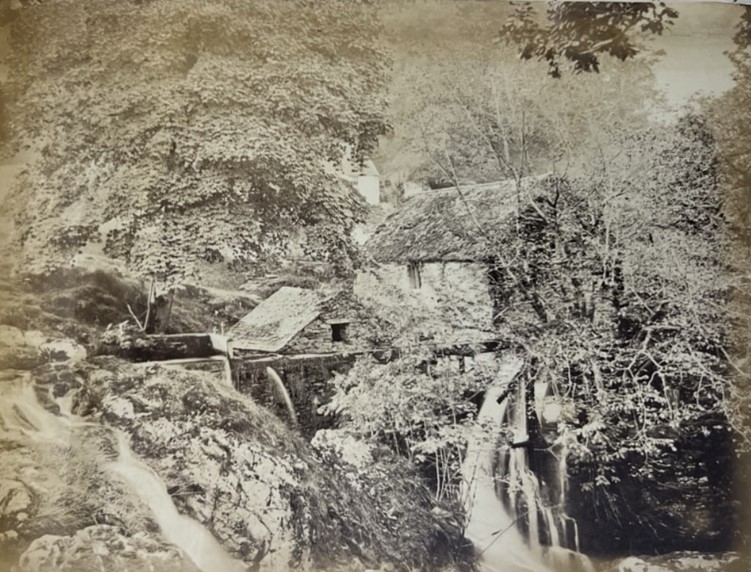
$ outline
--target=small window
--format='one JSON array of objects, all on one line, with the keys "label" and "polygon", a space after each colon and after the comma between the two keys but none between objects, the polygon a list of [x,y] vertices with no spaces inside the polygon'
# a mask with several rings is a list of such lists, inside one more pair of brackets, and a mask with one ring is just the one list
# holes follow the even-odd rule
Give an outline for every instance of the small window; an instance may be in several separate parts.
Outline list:
[{"label": "small window", "polygon": [[340,322],[331,324],[332,338],[332,342],[347,342],[347,329],[348,323],[344,322]]},{"label": "small window", "polygon": [[410,288],[415,289],[420,289],[422,285],[420,270],[420,264],[415,262],[411,262],[408,266],[408,276]]}]

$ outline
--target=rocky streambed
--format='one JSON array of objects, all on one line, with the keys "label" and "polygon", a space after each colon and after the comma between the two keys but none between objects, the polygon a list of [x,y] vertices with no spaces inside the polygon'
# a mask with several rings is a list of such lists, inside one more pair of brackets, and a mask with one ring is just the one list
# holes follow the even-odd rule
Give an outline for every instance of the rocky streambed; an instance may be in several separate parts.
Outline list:
[{"label": "rocky streambed", "polygon": [[[431,495],[406,465],[366,449],[366,458],[346,459],[335,436],[316,440],[314,448],[272,415],[210,374],[163,367],[135,365],[110,357],[87,358],[85,349],[72,341],[4,326],[0,336],[2,423],[0,486],[0,553],[3,557],[2,569],[20,572],[110,570],[214,570],[201,556],[203,550],[221,550],[237,570],[301,570],[435,569],[456,564],[455,549],[462,541],[459,524],[433,503]],[[195,523],[197,534],[182,541],[171,534],[169,518]]]},{"label": "rocky streambed", "polygon": [[[113,357],[88,357],[86,349],[72,339],[0,325],[0,453],[0,571],[24,572],[151,571],[214,571],[219,561],[223,570],[454,570],[466,568],[468,558],[456,513],[436,504],[418,476],[405,464],[386,451],[363,446],[359,440],[336,431],[319,432],[310,444],[272,415],[210,373],[149,365],[135,365]],[[711,554],[684,552],[658,556],[634,556],[592,563],[595,569],[608,572],[746,572],[749,563],[737,553]]]}]

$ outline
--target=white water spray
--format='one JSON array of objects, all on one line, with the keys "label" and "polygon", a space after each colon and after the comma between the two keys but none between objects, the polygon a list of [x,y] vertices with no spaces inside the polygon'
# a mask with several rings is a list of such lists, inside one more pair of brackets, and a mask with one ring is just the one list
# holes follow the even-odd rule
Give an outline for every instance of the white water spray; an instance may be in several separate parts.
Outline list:
[{"label": "white water spray", "polygon": [[[524,384],[518,383],[514,407],[510,408],[507,400],[498,401],[521,368],[522,360],[513,359],[503,362],[495,381],[487,390],[483,404],[478,414],[478,431],[468,444],[467,455],[462,469],[465,505],[469,520],[464,536],[473,543],[479,555],[481,569],[485,572],[515,572],[590,571],[594,568],[585,556],[570,548],[578,549],[578,533],[575,522],[564,514],[566,482],[562,480],[558,507],[547,506],[543,500],[540,481],[529,467],[529,432]],[[500,469],[496,467],[498,448],[497,438],[501,433],[504,421],[508,421],[512,430],[511,444],[503,447]],[[567,547],[569,535],[574,538],[574,547]],[[563,455],[561,470],[565,471],[565,455]]]},{"label": "white water spray", "polygon": [[500,433],[507,406],[507,401],[497,402],[507,386],[521,369],[522,361],[515,359],[503,363],[494,383],[487,389],[484,401],[477,418],[478,430],[469,443],[465,460],[462,470],[464,489],[465,508],[469,518],[464,537],[472,542],[479,554],[481,569],[485,572],[548,572],[547,568],[533,555],[516,526],[515,520],[506,510],[496,493],[494,469],[496,450],[496,436]]},{"label": "white water spray", "polygon": [[[124,434],[117,433],[118,459],[109,464],[109,469],[123,480],[150,509],[164,537],[177,546],[204,572],[242,572],[247,569],[243,563],[230,557],[213,536],[211,532],[195,520],[179,514],[163,482],[158,475],[133,453]],[[60,410],[60,415],[55,415],[40,404],[31,375],[25,374],[14,380],[0,383],[0,416],[4,433],[15,434],[35,442],[53,443],[65,446],[70,444],[73,429],[100,425],[86,421],[72,414],[72,393],[54,399]]]},{"label": "white water spray", "polygon": [[16,379],[0,384],[0,417],[6,432],[20,434],[34,441],[67,444],[70,440],[70,430],[75,421],[70,414],[68,403],[64,400],[57,400],[63,416],[57,416],[43,407],[39,401],[30,374],[26,373]]},{"label": "white water spray", "polygon": [[118,459],[108,467],[124,480],[136,495],[150,508],[159,527],[166,539],[183,550],[203,572],[223,571],[230,572],[240,572],[246,570],[243,563],[230,557],[214,537],[209,530],[196,521],[179,513],[164,483],[156,473],[132,452],[126,435],[118,432]]}]

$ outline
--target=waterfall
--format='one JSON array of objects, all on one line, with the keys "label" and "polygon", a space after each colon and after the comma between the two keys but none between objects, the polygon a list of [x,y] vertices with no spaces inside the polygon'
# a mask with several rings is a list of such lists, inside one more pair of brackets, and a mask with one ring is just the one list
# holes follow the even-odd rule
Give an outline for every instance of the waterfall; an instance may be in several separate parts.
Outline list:
[{"label": "waterfall", "polygon": [[[592,571],[593,567],[587,558],[578,552],[578,532],[575,522],[565,514],[565,454],[559,455],[559,480],[553,502],[549,501],[551,487],[546,486],[530,468],[530,428],[528,422],[526,389],[523,383],[517,384],[513,405],[506,398],[497,403],[523,365],[520,359],[507,359],[502,363],[498,375],[487,391],[477,419],[478,431],[469,442],[465,462],[462,468],[465,507],[468,517],[465,537],[473,543],[479,556],[481,569],[486,572],[511,572]],[[511,442],[498,444],[506,422],[511,430]]]},{"label": "waterfall", "polygon": [[466,457],[462,469],[465,507],[468,517],[465,537],[472,542],[479,554],[481,570],[485,572],[541,572],[549,570],[533,554],[516,526],[516,518],[507,511],[496,492],[495,477],[496,436],[500,433],[508,405],[507,400],[497,401],[508,385],[521,369],[522,361],[514,359],[503,363],[493,384],[487,389],[484,401],[477,418],[478,429],[468,445]]},{"label": "waterfall", "polygon": [[[118,456],[114,462],[109,463],[108,468],[131,488],[133,493],[149,507],[165,539],[179,547],[204,572],[219,570],[229,572],[240,572],[247,569],[242,562],[231,558],[224,550],[209,530],[193,519],[179,514],[161,478],[131,451],[126,435],[113,431],[117,438]],[[0,418],[5,432],[19,434],[35,442],[54,443],[65,446],[70,444],[73,429],[100,425],[87,421],[71,414],[73,393],[54,399],[60,409],[61,415],[55,415],[40,403],[31,376],[26,374],[16,380],[0,383]]]},{"label": "waterfall", "polygon": [[0,418],[3,423],[5,431],[19,433],[32,440],[65,444],[70,442],[70,431],[74,421],[70,414],[70,405],[67,400],[60,398],[56,400],[63,415],[57,416],[43,407],[39,402],[30,374],[25,373],[19,378],[0,384]]},{"label": "waterfall", "polygon": [[274,389],[280,399],[283,400],[289,417],[289,421],[292,426],[297,426],[298,422],[296,411],[289,393],[278,373],[272,367],[267,367],[266,371],[269,382]]},{"label": "waterfall", "polygon": [[179,513],[164,483],[158,475],[132,452],[126,435],[118,432],[118,459],[108,467],[124,480],[132,490],[151,510],[162,533],[167,540],[182,549],[203,572],[218,570],[229,572],[246,570],[243,563],[230,557],[209,530],[196,521]]}]

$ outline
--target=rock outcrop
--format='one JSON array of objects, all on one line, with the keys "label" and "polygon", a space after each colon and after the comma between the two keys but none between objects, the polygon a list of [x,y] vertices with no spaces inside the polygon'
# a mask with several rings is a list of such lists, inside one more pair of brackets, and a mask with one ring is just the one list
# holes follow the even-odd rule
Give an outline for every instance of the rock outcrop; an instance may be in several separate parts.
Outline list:
[{"label": "rock outcrop", "polygon": [[120,434],[125,436],[132,450],[164,484],[178,512],[208,529],[229,555],[255,570],[361,570],[406,564],[416,569],[431,569],[450,560],[461,537],[460,525],[435,508],[431,495],[407,466],[393,459],[384,463],[371,451],[349,454],[359,445],[334,433],[321,437],[316,450],[273,415],[211,373],[128,363],[113,357],[87,358],[84,349],[73,341],[8,328],[3,349],[14,355],[29,355],[26,367],[6,370],[0,378],[3,464],[0,474],[0,569],[16,567],[19,572],[66,570],[191,570],[192,560],[166,541],[148,499],[109,468],[118,458]]},{"label": "rock outcrop", "polygon": [[748,562],[744,562],[739,554],[731,552],[717,554],[693,552],[678,552],[657,556],[644,556],[640,557],[632,556],[616,562],[607,568],[605,572],[743,572],[748,570]]},{"label": "rock outcrop", "polygon": [[[89,417],[100,417],[105,423],[130,433],[133,450],[162,476],[181,511],[209,528],[230,554],[263,570],[327,567],[346,561],[346,567],[403,560],[427,565],[431,558],[447,558],[452,544],[461,537],[459,525],[436,518],[430,494],[413,475],[399,474],[408,484],[390,483],[389,467],[371,457],[352,459],[327,451],[325,461],[308,444],[267,411],[204,372],[189,372],[152,366],[135,366],[107,358],[95,360],[97,368],[81,368],[84,385],[77,397],[76,413]],[[398,527],[400,516],[423,520],[415,527]],[[447,548],[435,548],[443,542]]]},{"label": "rock outcrop", "polygon": [[158,538],[158,534],[138,533],[131,536],[124,535],[116,526],[96,525],[81,530],[70,536],[45,535],[33,541],[20,558],[18,572],[86,572],[91,571],[122,572],[200,572],[190,560],[177,548],[166,543]]},{"label": "rock outcrop", "polygon": [[[119,456],[118,436],[124,433],[132,450],[164,484],[178,512],[207,528],[227,552],[256,570],[298,569],[359,570],[406,566],[431,570],[450,560],[461,535],[460,526],[435,509],[430,493],[408,467],[396,460],[340,458],[343,451],[316,450],[274,416],[208,373],[134,365],[112,357],[98,357],[103,329],[128,319],[126,300],[137,313],[144,309],[140,285],[103,273],[72,272],[27,284],[3,283],[6,303],[0,310],[0,550],[0,570],[120,570],[192,570],[193,563],[178,548],[168,543],[147,500],[110,469]],[[207,331],[247,313],[254,300],[191,288],[174,304],[175,324],[180,331]]]}]

